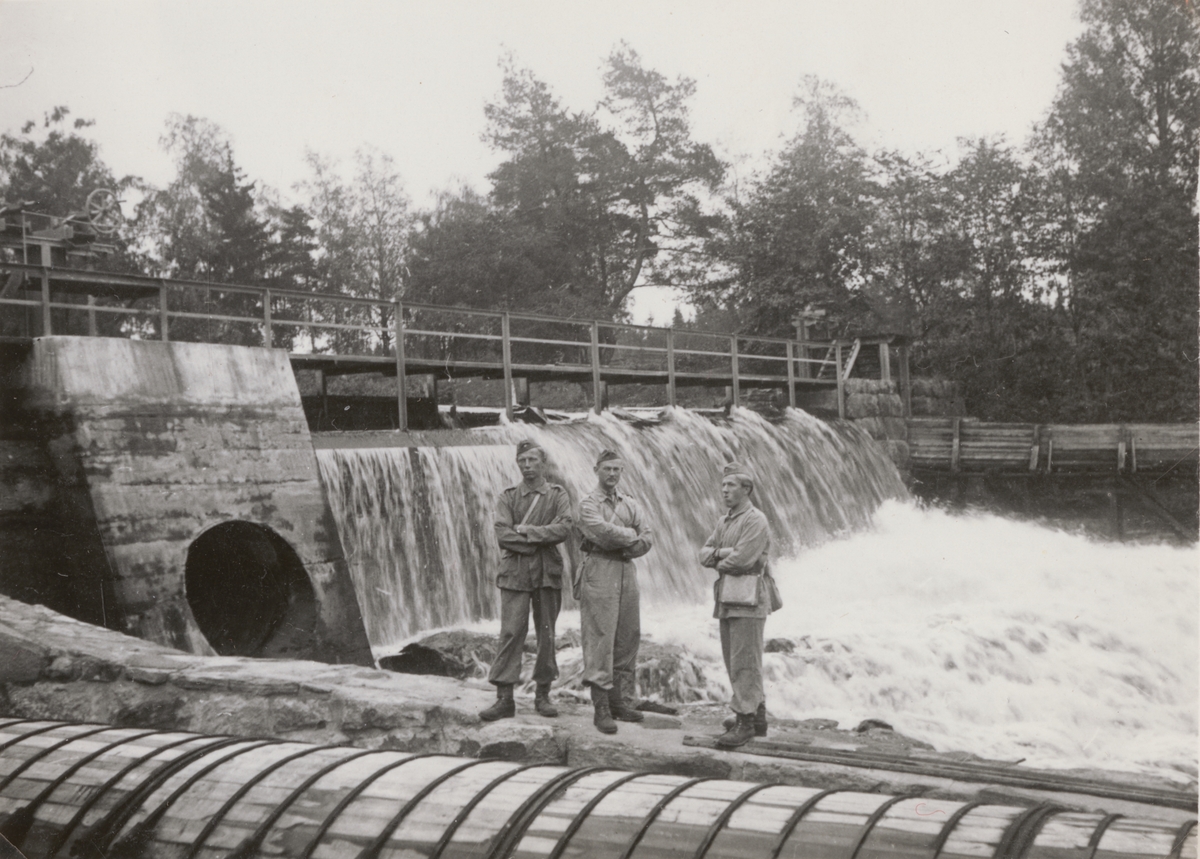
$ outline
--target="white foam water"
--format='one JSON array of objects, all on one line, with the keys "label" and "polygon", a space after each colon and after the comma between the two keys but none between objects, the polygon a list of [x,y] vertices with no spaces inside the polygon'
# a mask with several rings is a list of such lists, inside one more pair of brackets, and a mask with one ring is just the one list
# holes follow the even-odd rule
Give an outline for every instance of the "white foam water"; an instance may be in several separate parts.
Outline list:
[{"label": "white foam water", "polygon": [[[1083,766],[1152,772],[1194,781],[1197,756],[1197,552],[1191,548],[1106,543],[992,515],[958,515],[890,501],[877,512],[872,529],[804,551],[773,565],[786,605],[767,621],[766,636],[791,640],[797,650],[765,654],[766,695],[772,713],[790,718],[832,718],[849,728],[870,717],[884,720],[906,735],[930,742],[939,750],[964,750],[987,757],[1049,767]],[[701,627],[704,611],[655,612],[642,625],[655,640],[680,644],[710,664],[710,696],[727,697],[714,620]]]}]

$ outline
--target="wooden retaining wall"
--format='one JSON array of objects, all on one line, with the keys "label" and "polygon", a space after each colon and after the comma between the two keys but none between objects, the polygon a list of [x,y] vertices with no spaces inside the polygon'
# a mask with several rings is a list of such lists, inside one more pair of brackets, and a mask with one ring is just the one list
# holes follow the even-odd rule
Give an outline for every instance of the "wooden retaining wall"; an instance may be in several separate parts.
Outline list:
[{"label": "wooden retaining wall", "polygon": [[949,417],[945,418],[910,418],[907,425],[911,468],[955,472],[1054,473],[1059,472],[1162,473],[1184,465],[1195,468],[1200,441],[1198,424],[1095,424],[1091,425],[991,423],[968,418]]}]

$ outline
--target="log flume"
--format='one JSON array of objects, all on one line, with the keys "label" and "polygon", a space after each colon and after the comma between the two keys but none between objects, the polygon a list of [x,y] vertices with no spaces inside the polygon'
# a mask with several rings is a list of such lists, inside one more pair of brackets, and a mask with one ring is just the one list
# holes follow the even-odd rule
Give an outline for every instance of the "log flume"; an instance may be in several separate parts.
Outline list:
[{"label": "log flume", "polygon": [[481,859],[589,857],[794,857],[994,859],[1196,859],[1195,820],[1181,825],[1109,814],[1075,812],[1047,804],[1025,807],[698,778],[600,768],[578,768],[421,754],[46,721],[0,721],[0,833],[30,857],[312,857],[477,857]]}]

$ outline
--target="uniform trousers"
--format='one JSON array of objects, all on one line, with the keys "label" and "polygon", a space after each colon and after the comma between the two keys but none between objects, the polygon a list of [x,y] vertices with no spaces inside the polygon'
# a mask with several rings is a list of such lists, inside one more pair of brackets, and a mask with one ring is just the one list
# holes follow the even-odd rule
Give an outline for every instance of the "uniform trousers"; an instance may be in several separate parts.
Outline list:
[{"label": "uniform trousers", "polygon": [[531,607],[534,616],[537,650],[533,679],[537,684],[549,684],[558,677],[555,646],[555,625],[561,605],[561,592],[558,588],[542,587],[527,591],[501,588],[501,627],[498,651],[489,674],[489,681],[495,685],[519,683],[523,649],[527,633]]},{"label": "uniform trousers", "polygon": [[612,690],[615,684],[619,694],[628,699],[634,695],[636,662],[640,643],[640,604],[635,563],[591,554],[586,558],[581,570],[581,633],[584,665],[583,682],[605,690]]},{"label": "uniform trousers", "polygon": [[753,714],[764,700],[762,668],[765,618],[757,617],[728,617],[719,619],[720,638],[723,658],[732,687],[731,707],[736,713]]}]

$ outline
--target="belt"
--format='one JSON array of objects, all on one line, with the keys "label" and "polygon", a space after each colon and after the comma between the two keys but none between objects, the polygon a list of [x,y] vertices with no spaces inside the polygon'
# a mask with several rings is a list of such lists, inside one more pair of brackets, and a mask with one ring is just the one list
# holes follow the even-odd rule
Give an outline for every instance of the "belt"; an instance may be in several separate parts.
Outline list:
[{"label": "belt", "polygon": [[625,561],[626,560],[621,550],[606,550],[590,545],[586,546],[581,546],[581,550],[587,555],[605,559]]}]

